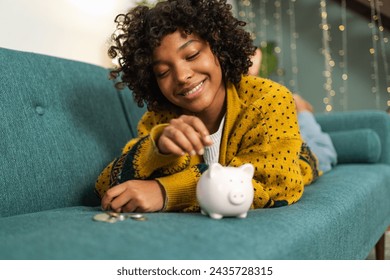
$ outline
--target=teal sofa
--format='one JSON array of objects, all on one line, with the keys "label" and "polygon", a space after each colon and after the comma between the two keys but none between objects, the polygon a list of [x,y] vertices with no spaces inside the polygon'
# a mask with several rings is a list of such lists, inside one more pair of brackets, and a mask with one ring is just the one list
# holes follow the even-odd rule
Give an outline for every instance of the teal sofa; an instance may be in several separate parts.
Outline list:
[{"label": "teal sofa", "polygon": [[119,259],[155,260],[164,259],[270,259],[365,259],[377,243],[379,250],[383,249],[383,235],[390,222],[390,117],[383,112],[375,111],[347,112],[316,116],[326,132],[330,133],[339,154],[338,165],[306,189],[302,199],[294,205],[279,208],[251,210],[246,219],[227,218],[214,220],[197,213],[146,213],[147,221],[127,220],[114,223],[95,222],[92,217],[100,212],[99,201],[94,193],[94,182],[100,171],[118,154],[125,143],[135,135],[137,122],[144,110],[136,106],[129,91],[117,91],[108,79],[108,70],[94,65],[54,57],[2,48],[0,52],[1,69],[0,80],[0,259],[72,260]]}]

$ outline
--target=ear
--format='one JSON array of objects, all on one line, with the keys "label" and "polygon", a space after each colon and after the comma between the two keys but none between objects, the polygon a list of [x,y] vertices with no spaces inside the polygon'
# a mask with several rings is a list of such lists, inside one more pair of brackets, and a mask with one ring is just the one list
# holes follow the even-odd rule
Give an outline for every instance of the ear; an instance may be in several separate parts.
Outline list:
[{"label": "ear", "polygon": [[217,163],[214,163],[210,165],[209,170],[210,170],[209,174],[210,178],[214,178],[220,175],[217,174],[220,174],[223,169],[223,166],[221,164]]},{"label": "ear", "polygon": [[248,175],[251,178],[253,178],[254,172],[254,166],[252,164],[246,163],[248,164],[245,164],[239,167],[240,170],[244,172],[244,174]]}]

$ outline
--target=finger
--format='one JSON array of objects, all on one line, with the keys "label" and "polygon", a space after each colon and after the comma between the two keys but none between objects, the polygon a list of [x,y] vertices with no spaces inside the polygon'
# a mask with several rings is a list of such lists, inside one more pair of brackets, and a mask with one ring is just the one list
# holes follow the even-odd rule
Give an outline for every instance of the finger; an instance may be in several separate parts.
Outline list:
[{"label": "finger", "polygon": [[117,213],[121,213],[122,212],[122,208],[120,207],[118,208],[113,209],[115,208],[111,208],[105,211],[112,211]]},{"label": "finger", "polygon": [[203,155],[204,151],[204,145],[200,133],[194,129],[194,127],[186,123],[182,123],[180,126],[180,132],[183,134],[184,138],[182,138],[177,139],[177,140],[181,141],[177,143],[180,145],[186,145],[181,147],[191,154],[192,156],[196,154]]},{"label": "finger", "polygon": [[183,156],[185,153],[185,151],[180,147],[173,142],[170,138],[165,135],[161,135],[158,141],[158,148],[161,153],[166,154],[172,154],[180,156]]},{"label": "finger", "polygon": [[[172,127],[173,127],[179,130],[184,134],[187,139],[191,144],[191,145],[194,150],[190,151],[190,154],[198,153],[198,154],[202,155],[204,151],[204,146],[208,146],[212,144],[211,138],[209,136],[208,130],[202,121],[198,118],[193,116],[188,116],[184,115],[177,119],[171,120]],[[182,148],[189,149],[189,145],[188,147],[181,146]],[[184,145],[188,143],[183,142]]]},{"label": "finger", "polygon": [[209,135],[209,132],[205,124],[197,117],[193,116],[184,115],[179,118],[182,118],[183,122],[191,126],[199,135],[203,145],[206,146],[212,145],[213,144],[211,139]]},{"label": "finger", "polygon": [[119,212],[123,210],[126,206],[129,203],[133,200],[134,200],[135,195],[131,189],[128,189],[122,193],[114,199],[111,203],[111,207],[114,211]]},{"label": "finger", "polygon": [[187,124],[194,128],[194,130],[198,132],[202,137],[209,135],[209,132],[206,126],[201,119],[195,116],[183,115],[179,117],[178,120],[182,121],[182,122]]},{"label": "finger", "polygon": [[[164,136],[170,140],[170,142],[166,141],[166,145],[167,144],[175,145],[183,151],[192,155],[196,155],[196,149],[203,146],[200,139],[198,134],[188,125],[182,122],[180,123],[175,123],[165,128],[162,138]],[[164,141],[164,138],[160,140]]]},{"label": "finger", "polygon": [[136,202],[135,204],[135,200],[132,200],[128,202],[123,208],[123,212],[128,212],[126,213],[135,212],[144,212],[142,211],[138,208]]},{"label": "finger", "polygon": [[113,199],[119,195],[126,189],[124,185],[123,184],[119,184],[121,185],[118,185],[109,189],[103,197],[101,201],[102,209],[105,210],[110,210]]}]

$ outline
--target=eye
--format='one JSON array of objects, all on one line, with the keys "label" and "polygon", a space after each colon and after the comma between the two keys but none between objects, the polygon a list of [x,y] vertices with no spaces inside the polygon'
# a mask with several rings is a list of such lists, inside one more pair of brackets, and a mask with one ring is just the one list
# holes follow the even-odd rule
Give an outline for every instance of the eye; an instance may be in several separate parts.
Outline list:
[{"label": "eye", "polygon": [[187,61],[188,59],[190,61],[195,59],[199,56],[200,52],[197,52],[187,57]]},{"label": "eye", "polygon": [[155,74],[156,77],[161,79],[162,78],[166,77],[168,75],[169,71],[170,70],[165,70],[167,71],[159,71],[161,72],[156,71]]}]

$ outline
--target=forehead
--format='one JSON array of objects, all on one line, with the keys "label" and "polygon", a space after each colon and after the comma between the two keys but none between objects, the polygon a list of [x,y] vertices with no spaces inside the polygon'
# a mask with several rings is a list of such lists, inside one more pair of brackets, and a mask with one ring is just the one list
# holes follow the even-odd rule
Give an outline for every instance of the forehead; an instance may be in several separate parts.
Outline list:
[{"label": "forehead", "polygon": [[194,42],[205,43],[205,41],[201,39],[198,35],[194,33],[188,34],[183,31],[178,30],[174,32],[166,35],[161,39],[160,45],[156,47],[153,51],[155,55],[160,52],[175,51],[175,52],[184,49],[192,43]]}]

